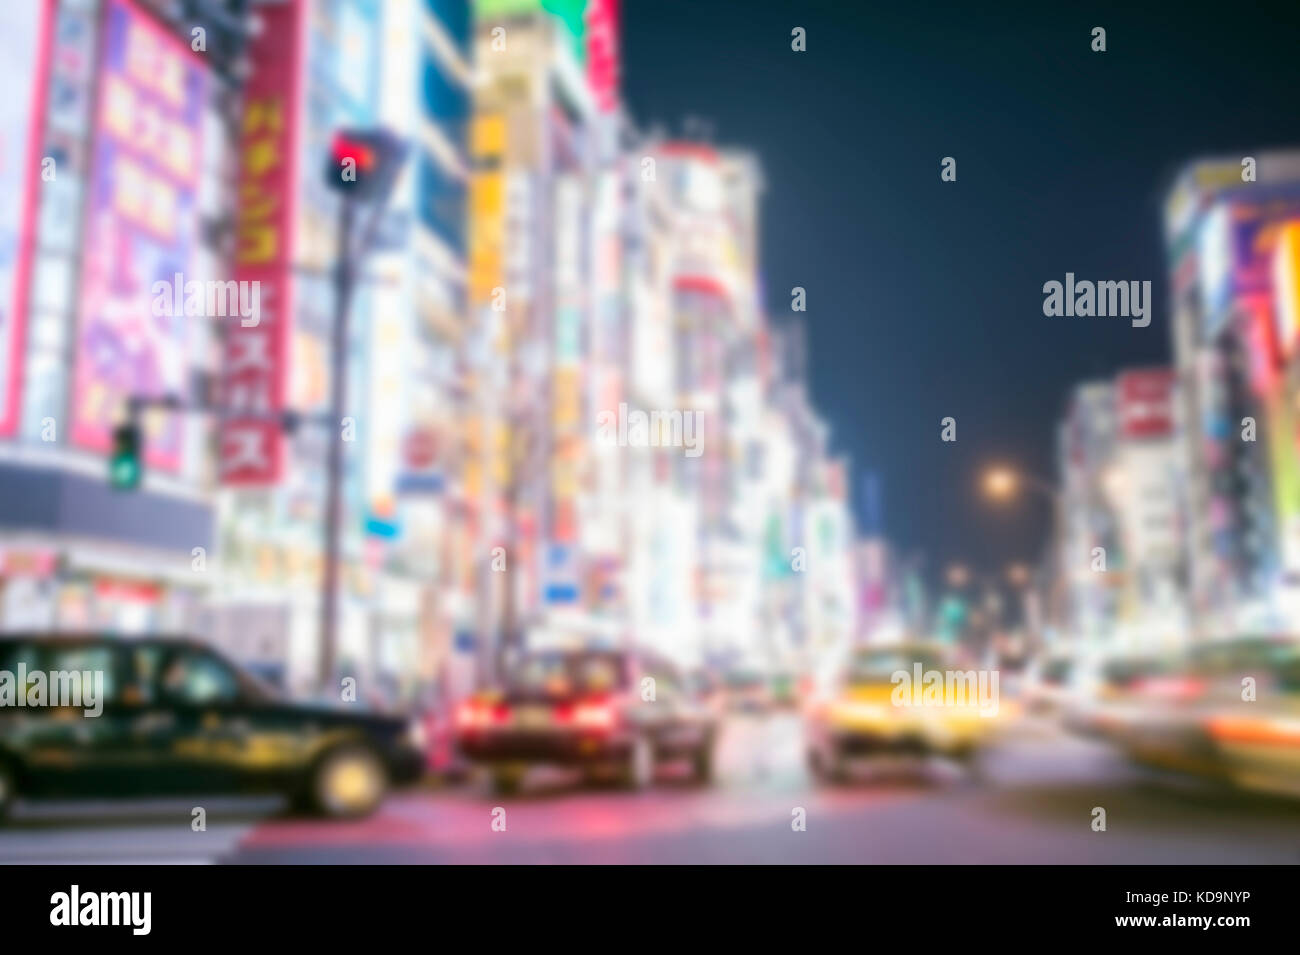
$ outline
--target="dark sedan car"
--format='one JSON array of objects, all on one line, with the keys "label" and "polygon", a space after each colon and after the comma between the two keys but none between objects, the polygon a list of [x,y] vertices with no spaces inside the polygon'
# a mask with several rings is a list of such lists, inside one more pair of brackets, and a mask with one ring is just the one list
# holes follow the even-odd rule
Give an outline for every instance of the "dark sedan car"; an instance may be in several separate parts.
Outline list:
[{"label": "dark sedan car", "polygon": [[695,695],[681,673],[670,662],[644,652],[581,649],[529,652],[512,668],[501,688],[475,695],[463,702],[456,712],[457,742],[468,761],[488,768],[497,791],[510,792],[519,787],[529,766],[545,764],[582,768],[589,777],[613,776],[632,789],[650,785],[658,762],[688,760],[695,780],[706,783],[711,777],[717,721],[713,712]]},{"label": "dark sedan car", "polygon": [[[288,701],[203,643],[184,639],[0,635],[0,817],[17,796],[63,795],[82,796],[238,792],[282,792],[297,806],[335,816],[359,816],[373,811],[390,785],[415,779],[422,771],[424,756],[418,745],[418,729],[406,720],[347,708],[298,704]],[[14,691],[21,676],[27,694],[21,700]],[[68,690],[80,691],[81,699],[69,698]]]}]

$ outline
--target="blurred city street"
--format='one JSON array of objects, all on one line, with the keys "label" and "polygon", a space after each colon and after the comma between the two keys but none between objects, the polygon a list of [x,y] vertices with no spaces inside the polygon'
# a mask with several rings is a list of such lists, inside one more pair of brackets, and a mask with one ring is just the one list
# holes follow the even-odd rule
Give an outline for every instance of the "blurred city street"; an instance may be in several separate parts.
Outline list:
[{"label": "blurred city street", "polygon": [[[562,774],[541,775],[522,796],[500,801],[474,784],[397,794],[374,817],[354,823],[304,821],[280,817],[273,801],[211,800],[206,833],[189,831],[189,802],[128,803],[86,822],[59,805],[20,814],[0,836],[0,864],[20,862],[115,863],[627,863],[777,864],[788,863],[993,864],[1074,862],[1106,864],[1294,864],[1300,861],[1300,806],[1266,798],[1250,798],[1133,769],[1104,747],[1063,733],[1047,721],[1033,720],[1020,727],[992,757],[987,783],[974,786],[946,767],[936,767],[923,778],[903,770],[880,779],[868,774],[840,788],[813,787],[802,765],[798,720],[792,713],[733,719],[721,751],[718,784],[704,790],[662,774],[656,790],[637,794],[583,790]],[[1106,806],[1111,822],[1107,832],[1090,831],[1090,810]],[[807,830],[791,831],[791,810],[807,809]],[[506,831],[492,831],[492,809],[506,808]]]},{"label": "blurred city street", "polygon": [[1088,26],[1048,4],[1021,11],[754,0],[0,0],[0,480],[0,864],[472,863],[1300,864],[1300,144],[1295,140],[1296,34],[1259,15],[1199,17],[1119,8]]}]

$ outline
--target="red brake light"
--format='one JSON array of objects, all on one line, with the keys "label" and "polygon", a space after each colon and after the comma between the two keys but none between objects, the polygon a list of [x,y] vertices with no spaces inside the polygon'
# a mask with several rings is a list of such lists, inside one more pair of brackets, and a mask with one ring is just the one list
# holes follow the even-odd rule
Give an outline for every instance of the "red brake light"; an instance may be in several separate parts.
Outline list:
[{"label": "red brake light", "polygon": [[483,729],[507,722],[510,714],[508,706],[504,704],[493,704],[488,702],[471,700],[461,703],[457,708],[455,714],[455,725],[458,730],[472,730]]},{"label": "red brake light", "polygon": [[1161,698],[1174,699],[1188,699],[1199,695],[1206,689],[1203,681],[1192,677],[1158,676],[1139,679],[1135,684],[1135,688],[1140,692]]},{"label": "red brake light", "polygon": [[585,701],[557,710],[557,719],[581,729],[598,730],[613,729],[618,716],[613,705],[606,701]]},{"label": "red brake light", "polygon": [[472,703],[465,702],[457,705],[454,716],[454,723],[457,729],[471,728],[475,724],[476,710]]}]

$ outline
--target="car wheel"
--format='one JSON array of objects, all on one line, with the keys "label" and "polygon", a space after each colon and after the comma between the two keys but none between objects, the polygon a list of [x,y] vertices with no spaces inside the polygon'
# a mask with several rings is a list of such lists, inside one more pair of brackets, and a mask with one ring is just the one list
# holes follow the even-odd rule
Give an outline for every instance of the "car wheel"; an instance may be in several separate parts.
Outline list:
[{"label": "car wheel", "polygon": [[582,785],[587,788],[597,789],[609,786],[611,777],[609,769],[605,767],[585,767],[581,773]]},{"label": "car wheel", "polygon": [[0,823],[4,820],[16,797],[16,776],[11,765],[4,760],[0,760]]},{"label": "car wheel", "polygon": [[693,777],[697,783],[706,784],[712,781],[713,775],[713,764],[714,746],[711,738],[706,738],[693,755],[692,761]]},{"label": "car wheel", "polygon": [[957,754],[957,762],[962,771],[964,783],[973,787],[984,787],[988,782],[988,778],[986,754],[977,746]]},{"label": "car wheel", "polygon": [[653,745],[647,737],[641,736],[634,740],[622,771],[622,777],[625,788],[640,790],[647,788],[652,784],[654,778],[655,764]]},{"label": "car wheel", "polygon": [[311,785],[312,803],[317,810],[328,816],[339,818],[359,818],[371,814],[383,800],[388,788],[387,772],[378,756],[371,749],[361,746],[348,746],[327,753],[316,766]]},{"label": "car wheel", "polygon": [[816,781],[823,784],[839,782],[842,774],[835,761],[827,757],[818,748],[812,747],[807,750],[806,760],[809,771]]},{"label": "car wheel", "polygon": [[520,791],[525,775],[524,771],[516,767],[494,768],[490,776],[492,792],[499,796],[514,796]]}]

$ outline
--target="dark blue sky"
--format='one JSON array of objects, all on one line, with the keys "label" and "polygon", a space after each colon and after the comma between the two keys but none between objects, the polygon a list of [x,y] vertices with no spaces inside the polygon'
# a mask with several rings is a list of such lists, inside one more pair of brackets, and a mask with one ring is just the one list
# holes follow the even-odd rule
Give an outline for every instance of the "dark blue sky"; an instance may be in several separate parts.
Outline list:
[{"label": "dark blue sky", "polygon": [[[907,553],[923,553],[931,570],[959,558],[993,571],[1006,561],[1036,557],[1047,529],[1047,506],[1031,500],[1008,511],[989,507],[975,496],[975,476],[986,461],[1002,458],[1054,477],[1054,431],[1071,384],[1128,366],[1168,362],[1170,325],[1160,224],[1161,198],[1176,168],[1205,154],[1251,155],[1269,146],[1300,145],[1300,5],[1168,5],[1165,11],[1106,4],[1068,5],[906,4],[887,10],[874,3],[624,0],[624,93],[637,122],[677,131],[688,114],[710,120],[717,144],[754,150],[767,176],[762,245],[766,298],[774,318],[789,314],[791,286],[807,288],[810,378],[817,406],[833,425],[836,448],[850,454],[856,477],[869,467],[882,475],[886,533]],[[1081,278],[1153,280],[1154,316],[1149,328],[1132,328],[1126,319],[1046,318],[1041,286],[1069,271]],[[940,419],[949,414],[958,421],[956,444],[940,442]],[[957,158],[957,182],[939,180],[943,156]],[[1090,50],[1092,27],[1107,28],[1107,53]],[[807,29],[807,53],[789,49],[793,26]]]}]

